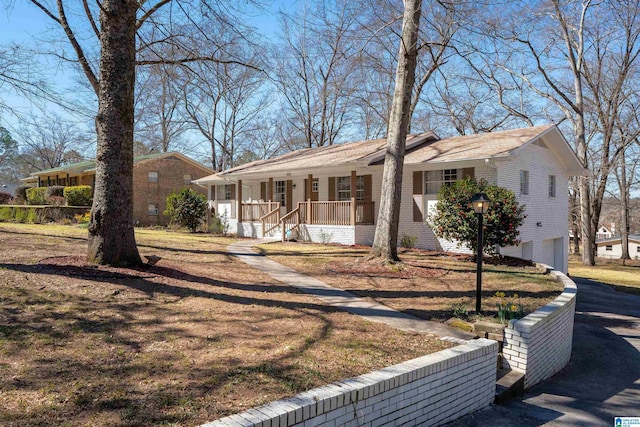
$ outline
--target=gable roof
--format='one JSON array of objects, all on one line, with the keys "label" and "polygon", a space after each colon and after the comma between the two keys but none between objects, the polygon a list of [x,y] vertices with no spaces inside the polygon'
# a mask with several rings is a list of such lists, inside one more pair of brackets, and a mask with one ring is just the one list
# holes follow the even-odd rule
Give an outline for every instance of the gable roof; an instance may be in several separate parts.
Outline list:
[{"label": "gable roof", "polygon": [[[529,144],[537,144],[551,149],[570,175],[583,175],[586,171],[569,145],[555,125],[545,125],[490,133],[440,139],[432,132],[408,135],[406,144],[405,165],[428,163],[443,163],[457,161],[486,159],[508,157]],[[255,161],[193,181],[202,185],[254,174],[278,173],[347,165],[366,166],[383,164],[386,151],[386,138],[381,138],[307,149],[297,150],[271,159]]]},{"label": "gable roof", "polygon": [[[48,176],[58,174],[74,174],[89,173],[95,171],[96,165],[96,160],[88,160],[39,171],[32,172],[29,177],[22,178],[22,181],[28,181],[38,177],[39,176]],[[200,168],[205,171],[211,171],[211,169],[180,153],[176,152],[168,152],[164,153],[157,153],[134,157],[134,165],[147,161],[171,157],[176,157],[195,166]]]}]

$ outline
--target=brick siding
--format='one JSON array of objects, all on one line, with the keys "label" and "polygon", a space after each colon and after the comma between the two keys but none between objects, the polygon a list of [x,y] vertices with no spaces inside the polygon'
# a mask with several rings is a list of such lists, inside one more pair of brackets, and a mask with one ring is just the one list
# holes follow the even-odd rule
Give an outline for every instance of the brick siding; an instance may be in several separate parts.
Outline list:
[{"label": "brick siding", "polygon": [[[185,174],[191,174],[191,181],[206,176],[210,173],[204,167],[200,168],[177,157],[170,156],[165,158],[147,160],[134,164],[133,180],[134,194],[134,220],[137,224],[145,226],[154,225],[164,225],[168,224],[168,219],[163,213],[166,208],[166,199],[168,195],[177,190],[187,187],[206,196],[208,190],[197,185],[184,182],[183,178]],[[158,215],[148,215],[148,207],[151,203],[158,207]],[[149,172],[158,172],[158,179],[156,183],[149,183]]]},{"label": "brick siding", "polygon": [[459,346],[392,366],[367,374],[335,383],[299,394],[291,398],[278,401],[205,424],[206,427],[245,426],[268,427],[361,426],[369,427],[380,426],[434,426],[441,425],[488,406],[492,403],[495,393],[496,370],[495,366],[499,344],[494,340],[478,339]]},{"label": "brick siding", "polygon": [[525,373],[525,388],[529,388],[555,374],[567,365],[571,355],[574,319],[577,288],[574,282],[561,272],[551,271],[556,280],[564,283],[564,292],[553,301],[536,311],[516,321],[510,321],[504,332],[503,357],[503,363],[506,368],[517,370]]}]

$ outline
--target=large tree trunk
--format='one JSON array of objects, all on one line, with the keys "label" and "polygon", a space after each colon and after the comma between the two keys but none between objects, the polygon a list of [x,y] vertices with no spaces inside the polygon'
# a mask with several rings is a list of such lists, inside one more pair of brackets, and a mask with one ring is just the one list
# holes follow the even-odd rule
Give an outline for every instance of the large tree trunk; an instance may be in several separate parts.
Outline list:
[{"label": "large tree trunk", "polygon": [[405,151],[406,138],[411,117],[410,113],[411,97],[415,79],[415,72],[417,60],[417,41],[421,8],[421,0],[405,0],[401,42],[398,57],[395,88],[390,115],[387,137],[387,148],[384,165],[380,206],[371,254],[392,263],[398,260],[397,251],[398,230],[404,157]]},{"label": "large tree trunk", "polygon": [[89,240],[88,261],[96,263],[114,265],[129,265],[141,263],[134,236],[133,221],[133,140],[134,113],[135,50],[136,16],[137,2],[129,0],[103,0],[101,7],[100,17],[101,29],[100,39],[101,49],[98,102],[99,106],[96,124],[98,138],[96,162],[96,178],[89,230]]}]

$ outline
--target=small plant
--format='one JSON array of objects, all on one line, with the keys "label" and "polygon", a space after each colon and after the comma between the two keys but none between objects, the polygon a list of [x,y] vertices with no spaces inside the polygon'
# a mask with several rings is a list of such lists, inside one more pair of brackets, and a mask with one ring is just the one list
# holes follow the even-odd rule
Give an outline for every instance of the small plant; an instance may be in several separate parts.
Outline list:
[{"label": "small plant", "polygon": [[229,222],[225,211],[220,215],[214,215],[211,219],[211,223],[209,228],[211,233],[215,235],[226,235],[229,229]]},{"label": "small plant", "polygon": [[456,302],[452,304],[451,308],[453,313],[453,316],[460,319],[466,319],[468,316],[468,311],[467,306],[464,301],[464,300],[459,301],[461,302]]},{"label": "small plant", "polygon": [[410,249],[414,248],[417,241],[417,236],[404,234],[403,235],[401,239],[401,247],[405,248]]},{"label": "small plant", "polygon": [[506,296],[504,292],[499,291],[494,295],[501,299],[497,306],[498,310],[497,314],[499,319],[501,323],[506,324],[510,320],[519,319],[524,317],[524,307],[518,300],[519,295],[514,293],[511,300],[506,299],[505,300]]},{"label": "small plant", "polygon": [[19,199],[24,203],[27,199],[27,195],[26,193],[27,189],[31,188],[30,186],[24,185],[20,185],[15,189],[14,194],[15,194],[15,198]]},{"label": "small plant", "polygon": [[324,232],[321,228],[319,237],[321,242],[321,243],[325,244],[331,242],[333,235],[333,233],[328,233]]},{"label": "small plant", "polygon": [[90,212],[87,212],[83,214],[76,214],[73,219],[75,223],[81,225],[88,224],[90,221]]},{"label": "small plant", "polygon": [[28,210],[25,208],[17,208],[15,211],[14,219],[15,217],[15,222],[20,223],[24,223],[26,222],[29,215],[28,214]]}]

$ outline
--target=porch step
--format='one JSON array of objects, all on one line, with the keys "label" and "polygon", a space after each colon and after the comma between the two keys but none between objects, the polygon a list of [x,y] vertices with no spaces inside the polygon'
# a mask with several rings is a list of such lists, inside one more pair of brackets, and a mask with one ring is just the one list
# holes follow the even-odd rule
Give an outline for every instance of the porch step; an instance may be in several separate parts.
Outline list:
[{"label": "porch step", "polygon": [[502,404],[515,397],[522,394],[524,391],[524,373],[518,371],[506,369],[500,369],[498,372],[498,377],[496,383],[496,389],[494,403],[497,404]]}]

